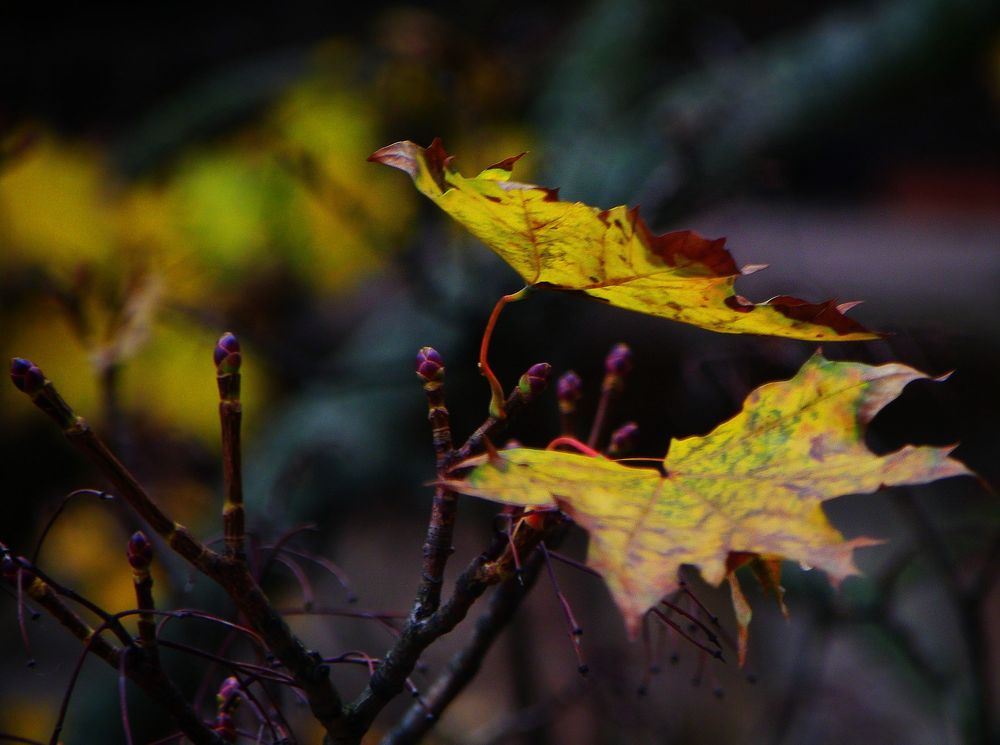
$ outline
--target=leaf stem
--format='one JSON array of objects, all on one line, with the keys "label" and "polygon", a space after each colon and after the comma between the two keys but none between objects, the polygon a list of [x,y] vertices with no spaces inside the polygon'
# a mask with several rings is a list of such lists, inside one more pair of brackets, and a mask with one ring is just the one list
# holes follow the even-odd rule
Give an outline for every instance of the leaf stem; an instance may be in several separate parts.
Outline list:
[{"label": "leaf stem", "polygon": [[[46,579],[39,575],[38,570],[21,558],[21,570],[16,573],[14,580],[23,586],[26,593],[84,645],[63,700],[51,742],[57,742],[73,688],[81,668],[89,653],[95,654],[113,668],[120,669],[124,662],[125,649],[142,650],[131,646],[119,648],[104,638],[103,632],[120,624],[120,618],[133,612],[111,615],[102,613],[106,618],[98,628],[93,628],[62,600]],[[202,724],[193,709],[158,665],[153,665],[146,654],[138,654],[124,667],[125,675],[141,687],[152,700],[160,702],[171,714],[188,737],[200,745],[221,745],[221,741],[209,728]],[[0,543],[0,552],[6,552],[6,546]]]},{"label": "leaf stem", "polygon": [[517,292],[502,296],[497,302],[490,316],[481,341],[479,360],[480,373],[486,377],[491,389],[491,398],[489,410],[490,416],[500,419],[504,417],[503,405],[504,401],[504,395],[502,386],[490,367],[487,358],[490,341],[499,316],[503,309],[507,304],[521,300],[530,293],[531,287],[526,286]]},{"label": "leaf stem", "polygon": [[555,438],[546,446],[546,450],[551,451],[555,451],[558,447],[563,446],[571,447],[580,453],[587,456],[597,458],[606,458],[603,454],[599,452],[589,445],[581,442],[574,437],[566,436],[560,436]]}]

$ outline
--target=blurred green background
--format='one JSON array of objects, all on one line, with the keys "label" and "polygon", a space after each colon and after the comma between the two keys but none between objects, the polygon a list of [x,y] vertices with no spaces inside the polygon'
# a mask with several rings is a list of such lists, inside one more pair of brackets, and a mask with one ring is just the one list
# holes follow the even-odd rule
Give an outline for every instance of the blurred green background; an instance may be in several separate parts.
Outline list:
[{"label": "blurred green background", "polygon": [[[336,562],[351,578],[362,608],[405,612],[411,602],[434,468],[424,404],[411,362],[420,345],[436,346],[448,363],[448,396],[456,437],[464,437],[485,417],[488,391],[475,366],[480,335],[496,298],[520,287],[516,274],[419,196],[402,174],[365,162],[371,151],[396,140],[441,138],[466,174],[526,149],[515,176],[561,189],[561,197],[599,205],[640,204],[650,225],[726,236],[739,263],[772,263],[737,288],[755,301],[777,294],[866,301],[851,315],[892,335],[880,342],[826,347],[831,358],[906,362],[935,375],[957,370],[946,383],[914,385],[876,420],[869,440],[875,449],[962,441],[956,455],[984,477],[837,501],[829,512],[844,533],[889,539],[858,554],[865,574],[832,593],[823,577],[786,565],[790,623],[747,581],[754,612],[749,665],[755,685],[731,665],[701,668],[695,648],[681,645],[641,699],[642,645],[629,643],[601,582],[561,566],[558,574],[583,626],[591,679],[580,681],[555,597],[542,582],[481,673],[428,739],[439,743],[996,743],[1000,717],[1000,597],[987,581],[998,560],[1000,458],[998,368],[1000,353],[1000,4],[986,0],[892,0],[874,3],[597,0],[589,3],[369,4],[342,9],[304,1],[233,10],[111,5],[55,11],[7,10],[0,34],[0,352],[34,360],[172,512],[206,538],[218,535],[221,479],[212,348],[221,331],[233,330],[243,343],[247,494],[251,526],[264,544],[296,524],[317,524],[298,544]],[[791,373],[814,350],[805,342],[715,335],[556,294],[539,293],[503,313],[490,359],[508,386],[534,361],[581,373],[593,413],[606,349],[619,340],[635,348],[637,366],[616,416],[640,423],[642,455],[662,456],[669,438],[705,432],[735,411],[750,388]],[[29,556],[45,522],[68,491],[104,485],[13,386],[0,386],[0,540]],[[40,566],[113,611],[133,605],[124,545],[137,523],[120,505],[81,498],[70,504],[40,553]],[[37,666],[26,669],[14,599],[0,594],[0,731],[47,741],[78,647],[48,618],[28,624]],[[92,660],[70,707],[64,743],[123,743],[113,673]],[[370,620],[295,617],[293,626],[328,655],[358,648],[378,657],[391,638]],[[155,588],[162,607],[206,606],[227,613],[226,602],[177,562],[164,557]],[[490,506],[462,504],[455,568],[481,549],[492,523]],[[540,446],[558,431],[555,397],[549,394],[511,433]],[[137,741],[150,742],[173,730],[135,690],[129,695]],[[196,659],[168,659],[190,693],[220,677]],[[209,648],[221,639],[211,627],[186,620],[169,632]],[[426,685],[468,631],[461,628],[429,653]],[[278,566],[271,585],[287,607],[303,604],[296,582]],[[698,596],[733,627],[726,593],[698,584]],[[321,573],[312,575],[324,605],[344,607],[344,591]],[[296,704],[288,706],[301,742],[316,742],[316,732]],[[334,671],[349,696],[363,684],[363,667]],[[387,728],[409,702],[400,700],[378,722]],[[574,534],[565,551],[582,558],[585,538]]]}]

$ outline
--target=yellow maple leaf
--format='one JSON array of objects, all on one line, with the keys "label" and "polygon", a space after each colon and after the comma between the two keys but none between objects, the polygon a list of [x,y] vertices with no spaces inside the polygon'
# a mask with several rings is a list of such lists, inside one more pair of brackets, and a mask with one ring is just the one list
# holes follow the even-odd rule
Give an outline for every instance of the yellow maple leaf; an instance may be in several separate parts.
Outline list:
[{"label": "yellow maple leaf", "polygon": [[[829,361],[816,353],[791,380],[767,384],[750,393],[741,412],[706,435],[673,441],[664,464],[666,475],[655,469],[630,467],[608,459],[563,452],[518,448],[472,459],[461,466],[475,466],[464,478],[447,482],[456,491],[507,504],[550,506],[564,511],[591,534],[587,563],[604,577],[632,635],[637,632],[645,612],[677,588],[680,565],[698,566],[705,580],[718,585],[738,562],[728,565],[730,558],[762,557],[769,562],[782,557],[825,570],[834,582],[857,572],[852,550],[879,542],[869,538],[844,539],[823,514],[822,502],[844,494],[874,492],[884,485],[916,484],[972,472],[948,455],[952,448],[908,446],[881,457],[870,452],[863,441],[866,424],[910,382],[925,375],[902,364],[871,365]],[[740,623],[750,619],[745,607]]]},{"label": "yellow maple leaf", "polygon": [[816,304],[783,295],[757,305],[734,293],[735,278],[762,267],[738,268],[723,239],[707,240],[693,231],[678,231],[654,236],[635,208],[620,206],[604,211],[579,202],[559,201],[555,190],[509,180],[513,166],[520,156],[509,158],[484,170],[476,178],[466,178],[451,167],[452,159],[437,139],[426,149],[406,140],[377,150],[369,159],[403,170],[413,178],[416,187],[510,264],[528,285],[580,291],[616,306],[725,333],[751,333],[815,340],[862,340],[879,336],[843,314],[852,304],[838,305],[832,301]]}]

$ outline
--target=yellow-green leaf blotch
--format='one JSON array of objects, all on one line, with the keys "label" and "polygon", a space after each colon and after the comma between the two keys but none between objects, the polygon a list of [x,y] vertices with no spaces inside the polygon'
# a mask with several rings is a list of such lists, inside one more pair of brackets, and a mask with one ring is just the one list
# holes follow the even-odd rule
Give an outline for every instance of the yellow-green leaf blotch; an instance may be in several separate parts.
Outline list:
[{"label": "yellow-green leaf blotch", "polygon": [[706,435],[674,441],[664,464],[667,476],[655,469],[629,467],[607,459],[562,452],[519,448],[466,463],[474,467],[464,479],[448,483],[455,490],[506,504],[558,506],[591,534],[587,563],[604,576],[633,636],[646,611],[677,588],[680,565],[696,565],[709,583],[720,584],[727,576],[727,558],[734,552],[789,559],[827,571],[834,583],[857,572],[852,549],[879,542],[868,538],[845,539],[828,521],[821,503],[841,495],[873,492],[884,486],[922,483],[971,473],[963,464],[949,457],[951,448],[908,446],[883,456],[874,455],[864,444],[865,425],[911,381],[926,376],[900,363],[877,366],[828,360],[817,354],[791,380],[766,384],[750,393],[741,412]]}]

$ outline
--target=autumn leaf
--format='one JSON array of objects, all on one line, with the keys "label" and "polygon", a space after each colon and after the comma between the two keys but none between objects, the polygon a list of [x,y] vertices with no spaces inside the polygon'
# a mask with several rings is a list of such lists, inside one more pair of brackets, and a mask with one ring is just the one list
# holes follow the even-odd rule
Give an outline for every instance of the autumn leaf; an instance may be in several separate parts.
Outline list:
[{"label": "autumn leaf", "polygon": [[416,187],[510,264],[528,285],[580,291],[616,306],[725,333],[753,333],[814,340],[858,340],[878,337],[843,313],[853,304],[813,303],[783,295],[757,305],[734,293],[735,278],[762,267],[738,268],[723,239],[709,240],[690,230],[654,235],[636,210],[620,206],[605,211],[582,203],[559,201],[555,190],[509,180],[513,166],[521,156],[511,157],[484,170],[476,178],[466,178],[451,167],[452,159],[437,139],[426,149],[406,140],[381,148],[368,159],[403,170],[413,178]]},{"label": "autumn leaf", "polygon": [[[866,424],[910,382],[927,376],[900,363],[877,366],[827,360],[817,353],[789,380],[765,385],[750,393],[741,412],[706,435],[673,441],[664,464],[666,477],[657,469],[629,467],[611,460],[572,453],[521,448],[502,451],[465,462],[474,468],[463,478],[448,483],[454,490],[507,504],[559,507],[590,533],[587,563],[604,576],[633,636],[647,610],[677,588],[680,565],[696,565],[709,583],[720,584],[737,564],[756,559],[765,561],[758,569],[779,594],[776,560],[786,558],[827,571],[834,583],[857,572],[852,550],[879,542],[865,537],[847,540],[829,523],[821,503],[844,494],[874,492],[883,486],[921,483],[971,473],[963,464],[948,457],[951,448],[908,446],[881,457],[870,452],[863,441]],[[744,626],[750,610],[735,602]],[[733,586],[734,601],[744,600],[737,584]]]}]

